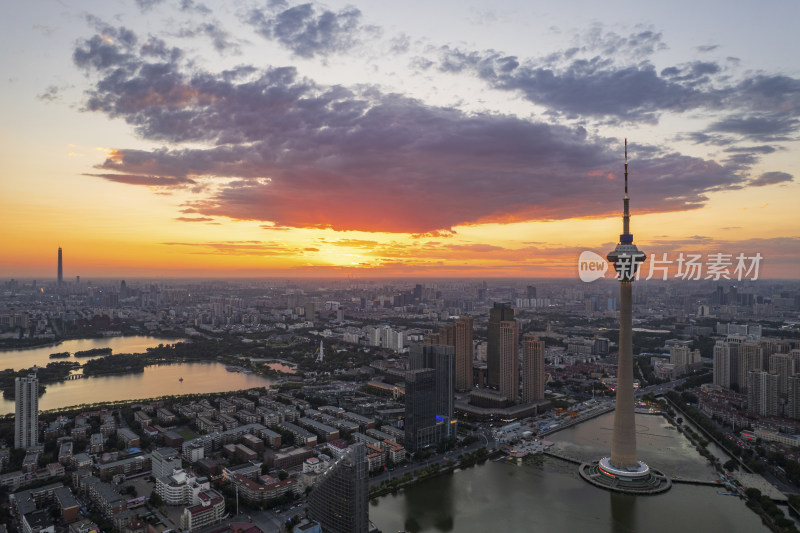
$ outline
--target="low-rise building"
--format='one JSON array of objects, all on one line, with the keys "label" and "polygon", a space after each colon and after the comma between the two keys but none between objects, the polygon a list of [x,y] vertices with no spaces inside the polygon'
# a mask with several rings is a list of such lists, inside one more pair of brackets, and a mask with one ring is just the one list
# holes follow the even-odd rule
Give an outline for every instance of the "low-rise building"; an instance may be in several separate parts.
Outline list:
[{"label": "low-rise building", "polygon": [[181,469],[176,469],[169,475],[160,477],[156,479],[155,491],[161,498],[164,503],[168,505],[181,505],[190,504],[195,501],[200,491],[210,488],[209,482],[207,478],[197,478]]},{"label": "low-rise building", "polygon": [[244,476],[236,475],[231,480],[237,488],[240,496],[247,501],[254,503],[264,503],[276,499],[289,492],[294,492],[299,483],[294,479],[288,478],[282,481],[276,479],[269,476],[261,476],[258,482]]},{"label": "low-rise building", "polygon": [[128,448],[132,447],[136,447],[140,446],[140,436],[131,430],[127,428],[120,428],[117,432],[117,437],[123,441]]},{"label": "low-rise building", "polygon": [[219,493],[212,489],[206,489],[198,494],[197,503],[185,508],[181,520],[181,528],[185,531],[194,531],[217,523],[221,521],[225,514],[225,502],[223,497]]},{"label": "low-rise building", "polygon": [[100,478],[106,480],[120,474],[128,477],[133,474],[137,474],[150,471],[151,469],[151,458],[150,454],[144,454],[98,465],[98,474]]},{"label": "low-rise building", "polygon": [[151,456],[151,468],[152,476],[157,479],[161,477],[169,475],[176,469],[181,468],[182,464],[180,454],[176,449],[169,447],[163,447],[154,450]]}]

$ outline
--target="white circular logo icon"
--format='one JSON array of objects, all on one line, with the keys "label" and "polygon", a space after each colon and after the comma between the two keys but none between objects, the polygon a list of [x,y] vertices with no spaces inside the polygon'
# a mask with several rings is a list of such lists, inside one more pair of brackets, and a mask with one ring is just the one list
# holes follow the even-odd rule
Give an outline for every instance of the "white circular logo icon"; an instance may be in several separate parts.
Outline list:
[{"label": "white circular logo icon", "polygon": [[592,251],[583,251],[580,255],[578,263],[578,272],[580,279],[584,282],[591,282],[603,277],[608,269],[608,263],[606,259]]}]

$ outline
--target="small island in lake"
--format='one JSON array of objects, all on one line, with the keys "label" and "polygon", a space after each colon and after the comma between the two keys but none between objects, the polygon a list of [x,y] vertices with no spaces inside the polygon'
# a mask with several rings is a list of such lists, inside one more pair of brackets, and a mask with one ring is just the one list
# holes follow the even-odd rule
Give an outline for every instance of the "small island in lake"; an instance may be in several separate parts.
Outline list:
[{"label": "small island in lake", "polygon": [[95,349],[84,350],[75,352],[75,357],[107,356],[112,354],[112,348],[93,348]]},{"label": "small island in lake", "polygon": [[53,353],[49,355],[50,359],[69,358],[71,354],[69,353],[71,352],[59,352],[57,353]]}]

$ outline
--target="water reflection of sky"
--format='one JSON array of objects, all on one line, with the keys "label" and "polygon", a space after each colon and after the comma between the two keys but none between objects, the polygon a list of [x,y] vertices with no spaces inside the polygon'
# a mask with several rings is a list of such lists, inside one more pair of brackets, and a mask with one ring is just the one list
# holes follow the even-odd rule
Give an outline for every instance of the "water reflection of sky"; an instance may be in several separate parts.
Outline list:
[{"label": "water reflection of sky", "polygon": [[[661,416],[636,414],[636,434],[639,459],[670,476],[679,476],[707,480],[716,480],[717,475],[706,459],[701,456],[684,435],[680,433]],[[556,448],[569,456],[589,461],[598,459],[609,454],[610,450],[614,413],[612,412],[550,435],[548,439],[555,443]]]},{"label": "water reflection of sky", "polygon": [[[143,373],[97,377],[67,381],[55,384],[49,384],[45,393],[39,400],[39,410],[49,410],[67,406],[104,402],[150,398],[168,395],[220,392],[268,386],[274,381],[258,375],[226,371],[225,365],[218,363],[183,363],[177,364],[146,367]],[[4,400],[0,405],[0,414],[14,413],[14,401]]]}]

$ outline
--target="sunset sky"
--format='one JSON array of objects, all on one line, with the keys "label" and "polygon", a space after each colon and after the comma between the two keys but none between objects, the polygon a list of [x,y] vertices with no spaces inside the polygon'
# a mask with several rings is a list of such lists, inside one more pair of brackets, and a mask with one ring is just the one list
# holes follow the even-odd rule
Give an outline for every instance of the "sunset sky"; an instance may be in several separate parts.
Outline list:
[{"label": "sunset sky", "polygon": [[74,1],[6,2],[0,26],[2,57],[0,220],[4,241],[0,277],[54,279],[57,247],[64,248],[65,277],[313,276],[404,277],[574,277],[580,251],[609,252],[621,231],[623,139],[628,138],[632,227],[638,246],[649,254],[691,252],[763,255],[761,277],[800,277],[800,47],[798,2],[669,2],[377,1],[309,3],[274,1],[116,0]]}]

